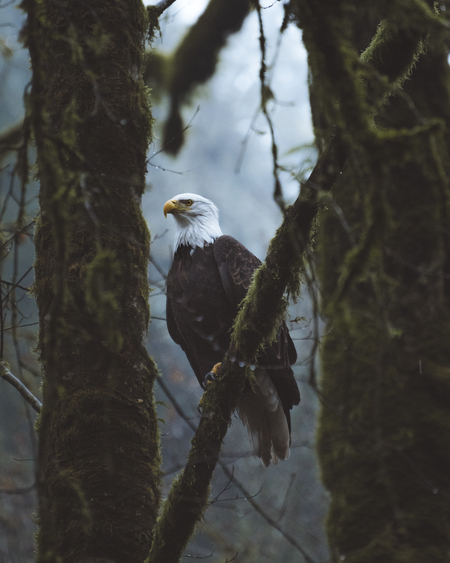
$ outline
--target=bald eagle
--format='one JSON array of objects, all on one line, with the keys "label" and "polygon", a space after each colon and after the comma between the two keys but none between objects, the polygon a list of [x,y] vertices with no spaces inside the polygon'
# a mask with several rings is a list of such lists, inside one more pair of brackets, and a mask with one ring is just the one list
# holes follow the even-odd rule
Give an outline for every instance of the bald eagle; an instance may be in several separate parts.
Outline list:
[{"label": "bald eagle", "polygon": [[[230,332],[241,302],[250,286],[253,273],[261,263],[253,254],[234,238],[223,235],[219,223],[218,208],[209,200],[196,194],[186,193],[175,196],[164,204],[164,216],[171,213],[176,221],[177,228],[174,246],[174,259],[167,278],[167,292],[166,315],[169,334],[175,342],[181,346],[200,384],[204,387],[205,378],[216,364],[221,362],[230,345]],[[300,402],[300,394],[291,367],[296,362],[297,354],[284,320],[279,327],[276,341],[265,349],[258,359],[258,364],[255,370],[256,390],[247,388],[238,400],[237,411],[249,433],[254,455],[260,457],[264,466],[289,458],[291,429],[290,409]]]}]

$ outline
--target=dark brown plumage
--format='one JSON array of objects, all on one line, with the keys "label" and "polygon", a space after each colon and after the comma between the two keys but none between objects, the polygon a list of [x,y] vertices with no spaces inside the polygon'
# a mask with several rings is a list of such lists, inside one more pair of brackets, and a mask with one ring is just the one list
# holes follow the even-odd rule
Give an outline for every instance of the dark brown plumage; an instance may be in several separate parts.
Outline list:
[{"label": "dark brown plumage", "polygon": [[[205,377],[216,363],[221,362],[230,345],[230,331],[240,305],[250,285],[254,271],[259,267],[260,262],[253,254],[234,238],[221,235],[202,245],[179,244],[175,251],[173,263],[167,279],[167,323],[169,332],[173,340],[182,347],[199,382],[203,386]],[[291,367],[295,363],[297,355],[286,325],[283,321],[278,330],[277,340],[265,349],[258,359],[258,365],[255,374],[257,382],[257,393],[248,388],[239,400],[238,413],[249,431],[255,455],[261,457],[263,464],[267,466],[271,460],[276,463],[278,459],[285,459],[289,456],[290,434],[290,409],[300,401],[300,395]],[[173,211],[168,204],[192,202],[191,209],[199,196],[184,194],[166,203],[165,212],[176,214],[185,211]],[[201,198],[201,203],[210,201]]]}]

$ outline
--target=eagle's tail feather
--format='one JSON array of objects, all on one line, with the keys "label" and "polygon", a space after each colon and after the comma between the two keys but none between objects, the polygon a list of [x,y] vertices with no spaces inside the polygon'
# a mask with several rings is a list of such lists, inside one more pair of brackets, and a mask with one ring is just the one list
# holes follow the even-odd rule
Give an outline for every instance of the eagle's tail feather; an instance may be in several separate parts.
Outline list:
[{"label": "eagle's tail feather", "polygon": [[285,413],[275,388],[268,374],[263,370],[257,370],[256,375],[257,387],[255,391],[249,390],[239,398],[237,410],[240,418],[248,430],[254,455],[261,458],[262,463],[266,468],[271,462],[275,464],[280,460],[286,460],[289,456],[290,435]]}]

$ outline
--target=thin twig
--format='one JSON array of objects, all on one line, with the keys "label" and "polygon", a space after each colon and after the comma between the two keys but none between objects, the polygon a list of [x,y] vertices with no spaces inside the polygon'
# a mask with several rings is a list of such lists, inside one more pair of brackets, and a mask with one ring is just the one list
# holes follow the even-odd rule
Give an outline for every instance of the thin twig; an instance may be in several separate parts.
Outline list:
[{"label": "thin twig", "polygon": [[286,512],[289,500],[289,493],[294,482],[297,476],[297,475],[294,471],[291,475],[291,477],[290,482],[286,490],[285,495],[284,501],[277,519],[278,522],[281,521],[284,516]]},{"label": "thin twig", "polygon": [[261,109],[265,117],[270,131],[272,147],[274,186],[274,199],[284,215],[286,205],[283,198],[281,182],[279,178],[278,147],[276,143],[273,123],[267,107],[267,100],[272,96],[269,85],[266,81],[266,76],[267,66],[265,61],[266,57],[266,41],[261,11],[261,7],[258,0],[254,0],[255,5],[258,17],[260,36],[261,63],[260,70],[261,98]]},{"label": "thin twig", "polygon": [[31,289],[17,284],[15,284],[11,282],[5,281],[7,280],[0,279],[0,284],[6,284],[4,285],[14,286],[17,288],[27,292]]},{"label": "thin twig", "polygon": [[157,155],[165,151],[168,145],[169,146],[172,141],[181,135],[189,129],[200,110],[200,105],[198,105],[192,117],[188,123],[178,134],[173,137],[167,142],[165,143],[161,149],[153,153],[153,155],[145,162],[155,168],[161,170],[165,172],[171,172],[177,174],[182,175],[186,172],[183,172],[167,169],[161,166],[153,164],[152,161]]},{"label": "thin twig", "polygon": [[215,553],[213,552],[210,553],[202,556],[196,556],[187,554],[183,554],[182,557],[188,558],[199,559],[203,559],[211,557]]},{"label": "thin twig", "polygon": [[210,501],[210,504],[214,504],[213,503],[224,499],[220,499],[220,497],[224,492],[229,490],[231,486],[231,483],[233,479],[234,475],[234,464],[232,467],[232,472],[230,477],[227,483],[219,493],[217,494],[215,498]]},{"label": "thin twig", "polygon": [[[301,553],[307,563],[314,563],[314,561],[305,551],[295,538],[290,534],[273,518],[266,511],[261,505],[254,500],[249,492],[240,482],[233,478],[233,482],[237,488],[241,491],[244,496],[254,509],[268,524],[274,528],[296,549]],[[227,466],[219,460],[219,463],[226,476],[230,477],[231,473]]]},{"label": "thin twig", "polygon": [[6,362],[2,361],[0,362],[1,370],[0,376],[6,381],[9,382],[12,386],[16,388],[22,396],[32,407],[36,412],[40,413],[42,406],[42,404],[31,392],[19,379],[12,374],[6,366]]}]

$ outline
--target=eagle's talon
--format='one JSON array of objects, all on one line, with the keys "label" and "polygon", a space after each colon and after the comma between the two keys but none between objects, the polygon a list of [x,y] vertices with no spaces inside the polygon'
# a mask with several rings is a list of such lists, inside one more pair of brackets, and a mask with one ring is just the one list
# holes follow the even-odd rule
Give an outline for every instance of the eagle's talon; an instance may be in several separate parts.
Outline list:
[{"label": "eagle's talon", "polygon": [[213,367],[211,371],[205,375],[204,380],[203,378],[202,388],[205,389],[207,388],[207,384],[213,382],[217,381],[217,372],[221,365],[221,363],[216,363]]},{"label": "eagle's talon", "polygon": [[214,381],[215,381],[214,375],[212,371],[205,375],[205,376],[202,383],[202,387],[205,391],[206,389],[208,384]]}]

